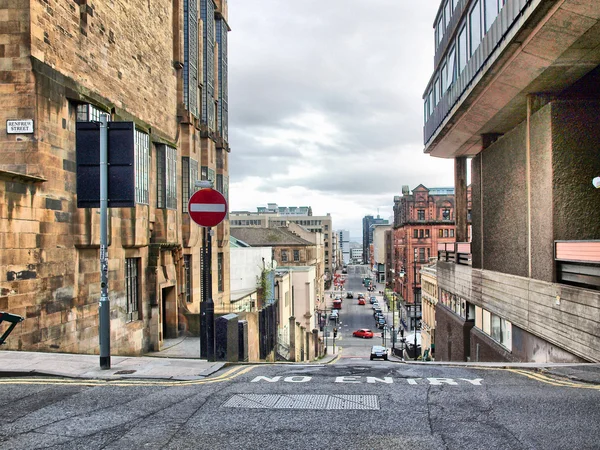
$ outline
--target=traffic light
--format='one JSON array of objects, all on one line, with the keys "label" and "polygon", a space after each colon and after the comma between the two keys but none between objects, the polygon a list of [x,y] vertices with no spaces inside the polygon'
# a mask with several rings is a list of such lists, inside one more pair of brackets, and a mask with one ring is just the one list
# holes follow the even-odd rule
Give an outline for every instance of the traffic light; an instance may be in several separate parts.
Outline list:
[{"label": "traffic light", "polygon": [[333,331],[333,336],[336,337],[337,337],[337,327],[335,327]]},{"label": "traffic light", "polygon": [[400,328],[400,333],[401,337],[404,337],[404,329],[402,328]]}]

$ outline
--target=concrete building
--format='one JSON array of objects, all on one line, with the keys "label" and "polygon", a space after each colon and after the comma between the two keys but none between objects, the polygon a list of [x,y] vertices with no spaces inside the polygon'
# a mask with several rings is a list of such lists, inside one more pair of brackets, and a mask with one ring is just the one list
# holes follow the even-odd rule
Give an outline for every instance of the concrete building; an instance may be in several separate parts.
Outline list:
[{"label": "concrete building", "polygon": [[[0,147],[0,309],[26,317],[24,323],[13,331],[8,349],[88,353],[98,353],[98,305],[100,294],[99,216],[97,207],[78,208],[76,191],[78,170],[76,155],[76,123],[98,121],[103,113],[112,121],[134,122],[135,198],[135,207],[110,209],[108,264],[112,355],[136,355],[161,348],[164,339],[199,328],[202,230],[188,219],[187,202],[198,179],[213,179],[216,188],[228,197],[228,170],[227,1],[151,2],[132,0],[125,2],[4,2],[0,18],[2,43],[0,75],[2,79]],[[217,227],[213,238],[213,298],[225,307],[229,301],[229,228],[227,220]]]},{"label": "concrete building", "polygon": [[237,211],[232,211],[229,215],[231,227],[246,227],[246,226],[267,228],[277,226],[287,226],[290,222],[301,226],[311,232],[323,233],[323,237],[325,273],[326,284],[330,283],[334,269],[334,263],[332,241],[334,233],[332,219],[330,214],[323,216],[312,216],[312,207],[281,207],[275,204],[268,204],[268,207],[258,207],[257,212]]},{"label": "concrete building", "polygon": [[[323,274],[324,274],[322,260],[319,255],[322,251],[322,245],[303,238],[287,227],[266,228],[248,227],[231,227],[231,235],[240,240],[252,246],[261,247],[266,246],[272,248],[273,258],[277,267],[299,267],[310,266],[314,267],[315,280],[310,280],[314,290],[313,295],[319,308],[324,308],[325,301],[324,297]],[[314,237],[316,233],[310,233],[303,230],[308,238]],[[289,225],[297,230],[302,228],[293,224]]]},{"label": "concrete building", "polygon": [[337,233],[339,233],[339,240],[342,252],[343,264],[346,265],[350,264],[351,257],[350,252],[350,235],[348,230],[341,230]]},{"label": "concrete building", "polygon": [[377,283],[385,283],[386,279],[386,238],[385,240],[386,233],[392,229],[392,225],[381,225],[373,224],[373,260],[371,266],[376,274]]},{"label": "concrete building", "polygon": [[427,350],[430,357],[435,357],[435,335],[436,323],[435,316],[436,306],[438,302],[438,287],[436,269],[436,262],[431,263],[422,267],[420,271],[421,279],[422,308],[421,331],[421,352],[423,356]]},{"label": "concrete building", "polygon": [[258,306],[258,296],[259,282],[258,282],[264,270],[272,270],[274,266],[272,258],[272,248],[268,246],[262,247],[254,247],[231,236],[230,239],[230,257],[231,261],[230,278],[230,284],[231,300],[229,306],[229,311],[225,311],[221,305],[216,304],[215,309],[223,313],[247,311],[256,311]]},{"label": "concrete building", "polygon": [[[448,1],[441,2],[435,22],[434,71],[424,93],[425,115],[424,137],[425,152],[435,157],[455,158],[455,187],[456,243],[440,244],[437,271],[439,302],[436,309],[436,360],[520,361],[549,362],[600,361],[600,193],[590,181],[600,174],[598,151],[600,144],[600,3],[595,1],[564,0]],[[468,241],[467,158],[471,158],[472,216],[472,243]]]},{"label": "concrete building", "polygon": [[380,219],[379,214],[376,219],[371,215],[363,217],[363,231],[362,250],[363,264],[370,264],[371,245],[373,241],[373,230],[370,225],[377,224],[389,224],[389,221],[381,218]]},{"label": "concrete building", "polygon": [[355,247],[350,249],[351,261],[352,264],[361,264],[363,261],[363,249],[359,247]]}]

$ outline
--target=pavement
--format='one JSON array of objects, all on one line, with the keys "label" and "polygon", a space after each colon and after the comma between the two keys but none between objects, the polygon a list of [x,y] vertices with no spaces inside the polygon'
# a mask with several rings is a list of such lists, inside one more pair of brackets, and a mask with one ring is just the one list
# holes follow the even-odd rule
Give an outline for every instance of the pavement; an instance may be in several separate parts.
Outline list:
[{"label": "pavement", "polygon": [[[111,369],[101,369],[98,355],[39,352],[11,351],[0,351],[0,377],[45,376],[52,376],[79,379],[117,380],[124,379],[187,380],[198,380],[205,379],[227,366],[249,363],[210,362],[199,358],[200,346],[199,338],[187,337],[165,340],[164,350],[157,352],[151,352],[142,357],[124,356],[111,356]],[[338,353],[332,354],[331,347],[328,355],[311,363],[318,364],[329,363],[337,358]]]},{"label": "pavement", "polygon": [[[199,345],[199,338],[183,338],[172,341],[162,352],[155,352],[141,357],[111,356],[111,369],[100,369],[98,355],[13,351],[0,351],[0,377],[49,376],[83,379],[118,380],[123,379],[188,380],[206,379],[226,366],[246,363],[208,362],[197,357]],[[497,368],[502,369],[510,368],[535,371],[559,378],[600,385],[600,364],[589,363],[585,364],[549,363],[435,362],[403,361],[395,356],[389,359],[401,364]],[[337,346],[335,354],[330,346],[325,357],[307,364],[325,364],[335,362],[344,351]]]}]

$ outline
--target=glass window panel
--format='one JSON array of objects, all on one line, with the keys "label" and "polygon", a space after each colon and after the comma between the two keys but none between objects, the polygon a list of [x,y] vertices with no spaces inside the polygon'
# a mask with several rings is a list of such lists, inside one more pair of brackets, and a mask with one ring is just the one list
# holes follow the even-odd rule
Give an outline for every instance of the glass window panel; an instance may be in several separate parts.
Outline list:
[{"label": "glass window panel", "polygon": [[498,0],[485,0],[485,31],[487,32],[490,28],[497,16],[499,12],[499,4]]},{"label": "glass window panel", "polygon": [[478,329],[482,330],[483,328],[483,310],[480,306],[475,306],[475,325]]},{"label": "glass window panel", "polygon": [[483,326],[482,330],[486,333],[486,334],[491,335],[490,322],[491,324],[491,315],[489,311],[485,310],[483,310],[482,320]]},{"label": "glass window panel", "polygon": [[466,66],[467,60],[468,51],[467,46],[467,30],[465,25],[461,30],[459,34],[458,41],[458,73],[460,74]]},{"label": "glass window panel", "polygon": [[444,10],[445,27],[447,27],[450,21],[451,15],[451,7],[450,0],[448,0],[445,5]]},{"label": "glass window panel", "polygon": [[145,204],[149,204],[149,135],[136,129],[135,132],[135,197],[136,203]]},{"label": "glass window panel", "polygon": [[446,89],[450,88],[454,82],[456,77],[455,62],[456,56],[455,47],[452,47],[449,53],[447,62],[446,81]]},{"label": "glass window panel", "polygon": [[447,81],[448,79],[448,67],[446,63],[442,66],[440,78],[441,93],[442,97],[448,87]]},{"label": "glass window panel", "polygon": [[491,318],[491,338],[499,342],[502,342],[502,338],[501,321],[500,317],[492,313]]},{"label": "glass window panel", "polygon": [[481,11],[480,4],[479,0],[477,0],[474,5],[469,15],[470,41],[470,55],[472,55],[479,46],[481,39],[482,34],[481,23]]}]

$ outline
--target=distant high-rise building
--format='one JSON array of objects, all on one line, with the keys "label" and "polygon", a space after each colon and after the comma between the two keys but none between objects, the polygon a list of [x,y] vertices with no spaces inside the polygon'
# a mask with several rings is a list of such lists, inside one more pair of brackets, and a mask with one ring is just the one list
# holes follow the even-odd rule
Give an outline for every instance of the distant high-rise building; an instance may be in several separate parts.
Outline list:
[{"label": "distant high-rise building", "polygon": [[369,264],[370,246],[373,241],[373,230],[370,225],[377,224],[389,224],[388,220],[380,218],[379,215],[375,218],[369,215],[363,218],[363,264]]},{"label": "distant high-rise building", "polygon": [[343,264],[347,266],[350,262],[351,257],[350,254],[350,248],[349,244],[350,240],[349,230],[339,230],[339,244],[342,252]]}]

